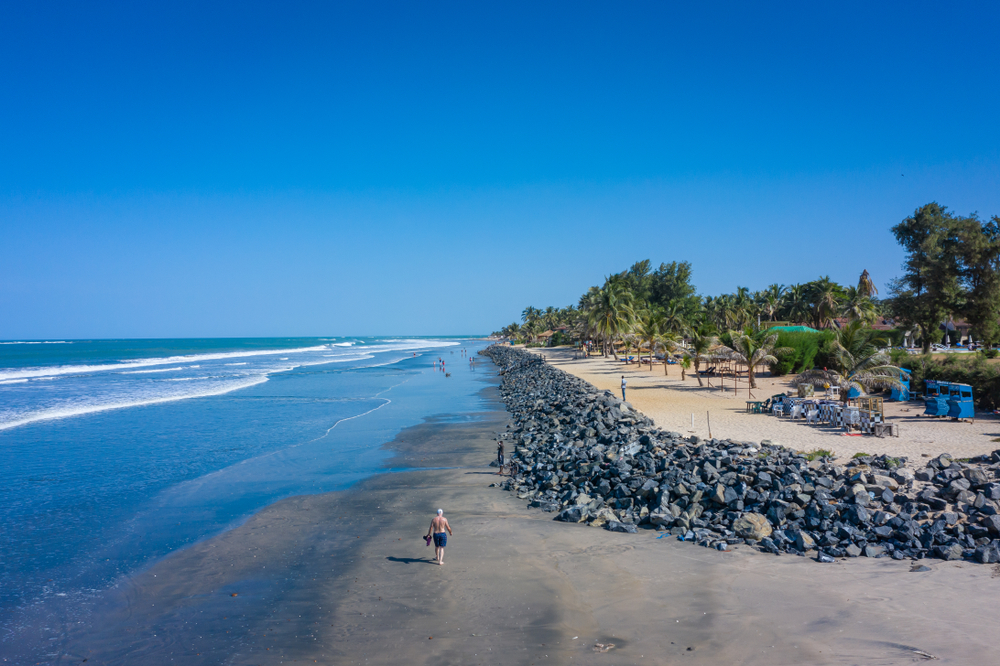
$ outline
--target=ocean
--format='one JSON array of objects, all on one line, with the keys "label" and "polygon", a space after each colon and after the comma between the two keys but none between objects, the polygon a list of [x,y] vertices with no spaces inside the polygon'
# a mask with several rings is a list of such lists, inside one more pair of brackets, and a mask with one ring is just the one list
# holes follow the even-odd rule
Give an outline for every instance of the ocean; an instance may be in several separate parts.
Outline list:
[{"label": "ocean", "polygon": [[0,491],[0,654],[44,660],[67,628],[87,622],[91,607],[122,580],[173,552],[239,524],[262,507],[288,496],[345,489],[362,478],[386,470],[388,452],[380,448],[402,430],[434,415],[472,413],[481,409],[486,360],[468,363],[485,342],[457,338],[275,338],[269,339],[0,341],[0,460],[4,469]]}]

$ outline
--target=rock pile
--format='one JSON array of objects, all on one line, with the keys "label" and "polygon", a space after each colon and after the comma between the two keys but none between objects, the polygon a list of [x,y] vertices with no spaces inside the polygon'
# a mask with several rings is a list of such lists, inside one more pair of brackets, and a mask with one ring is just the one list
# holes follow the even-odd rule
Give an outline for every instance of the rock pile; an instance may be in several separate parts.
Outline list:
[{"label": "rock pile", "polygon": [[499,437],[522,471],[500,484],[537,508],[555,513],[555,520],[588,524],[619,532],[636,532],[638,528],[668,530],[683,540],[723,550],[742,542],[772,553],[809,554],[824,562],[840,557],[866,557],[969,559],[985,563],[1000,562],[1000,453],[961,462],[944,453],[915,471],[905,466],[906,459],[865,456],[840,465],[826,458],[814,460],[765,440],[759,443],[689,437],[657,429],[650,420],[613,395],[551,366],[534,354],[495,344],[480,352],[494,361],[503,377],[500,392],[513,421]]}]

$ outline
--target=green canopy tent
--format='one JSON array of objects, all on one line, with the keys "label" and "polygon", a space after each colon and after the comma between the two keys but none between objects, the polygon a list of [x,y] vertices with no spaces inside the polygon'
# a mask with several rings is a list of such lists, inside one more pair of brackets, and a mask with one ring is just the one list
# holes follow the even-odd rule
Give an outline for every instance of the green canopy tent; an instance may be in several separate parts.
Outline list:
[{"label": "green canopy tent", "polygon": [[806,326],[773,326],[767,330],[776,331],[803,332],[813,332],[818,333],[819,331],[813,328]]}]

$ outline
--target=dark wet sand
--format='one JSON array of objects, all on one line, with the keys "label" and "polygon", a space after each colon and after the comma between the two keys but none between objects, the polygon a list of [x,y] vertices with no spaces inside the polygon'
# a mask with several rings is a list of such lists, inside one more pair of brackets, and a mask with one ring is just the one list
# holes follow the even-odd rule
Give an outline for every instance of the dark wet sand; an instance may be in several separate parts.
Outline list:
[{"label": "dark wet sand", "polygon": [[[663,538],[649,531],[625,535],[551,521],[551,515],[524,508],[526,502],[488,485],[498,479],[487,465],[494,453],[493,433],[504,428],[507,415],[497,412],[434,420],[403,432],[391,446],[400,453],[392,466],[457,467],[380,475],[348,492],[288,499],[266,508],[240,527],[177,554],[133,579],[99,630],[75,638],[61,663],[116,664],[268,664],[291,663],[366,664],[910,664],[937,658],[939,664],[999,664],[997,622],[1000,607],[1000,578],[991,566],[928,560],[929,572],[911,572],[911,562],[859,559],[825,566],[799,557],[764,555],[744,548],[725,554]],[[433,552],[421,537],[437,507],[444,509],[454,528],[443,568],[432,564]],[[616,644],[609,652],[595,653],[594,643]]]}]

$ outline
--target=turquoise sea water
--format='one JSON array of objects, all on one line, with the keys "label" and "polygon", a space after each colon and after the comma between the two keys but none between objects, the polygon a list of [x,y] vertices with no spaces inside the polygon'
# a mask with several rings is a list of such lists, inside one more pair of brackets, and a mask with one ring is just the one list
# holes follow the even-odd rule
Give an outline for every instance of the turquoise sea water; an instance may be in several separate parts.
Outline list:
[{"label": "turquoise sea water", "polygon": [[[89,605],[121,578],[186,545],[227,529],[269,503],[291,495],[338,490],[385,468],[387,452],[379,448],[401,430],[435,414],[478,411],[485,368],[474,369],[462,349],[473,355],[484,343],[466,339],[304,339],[86,341],[0,342],[0,461],[4,464],[0,491],[0,654],[44,659],[46,641],[59,640],[59,627],[86,621]],[[440,357],[450,377],[435,363]]]}]

